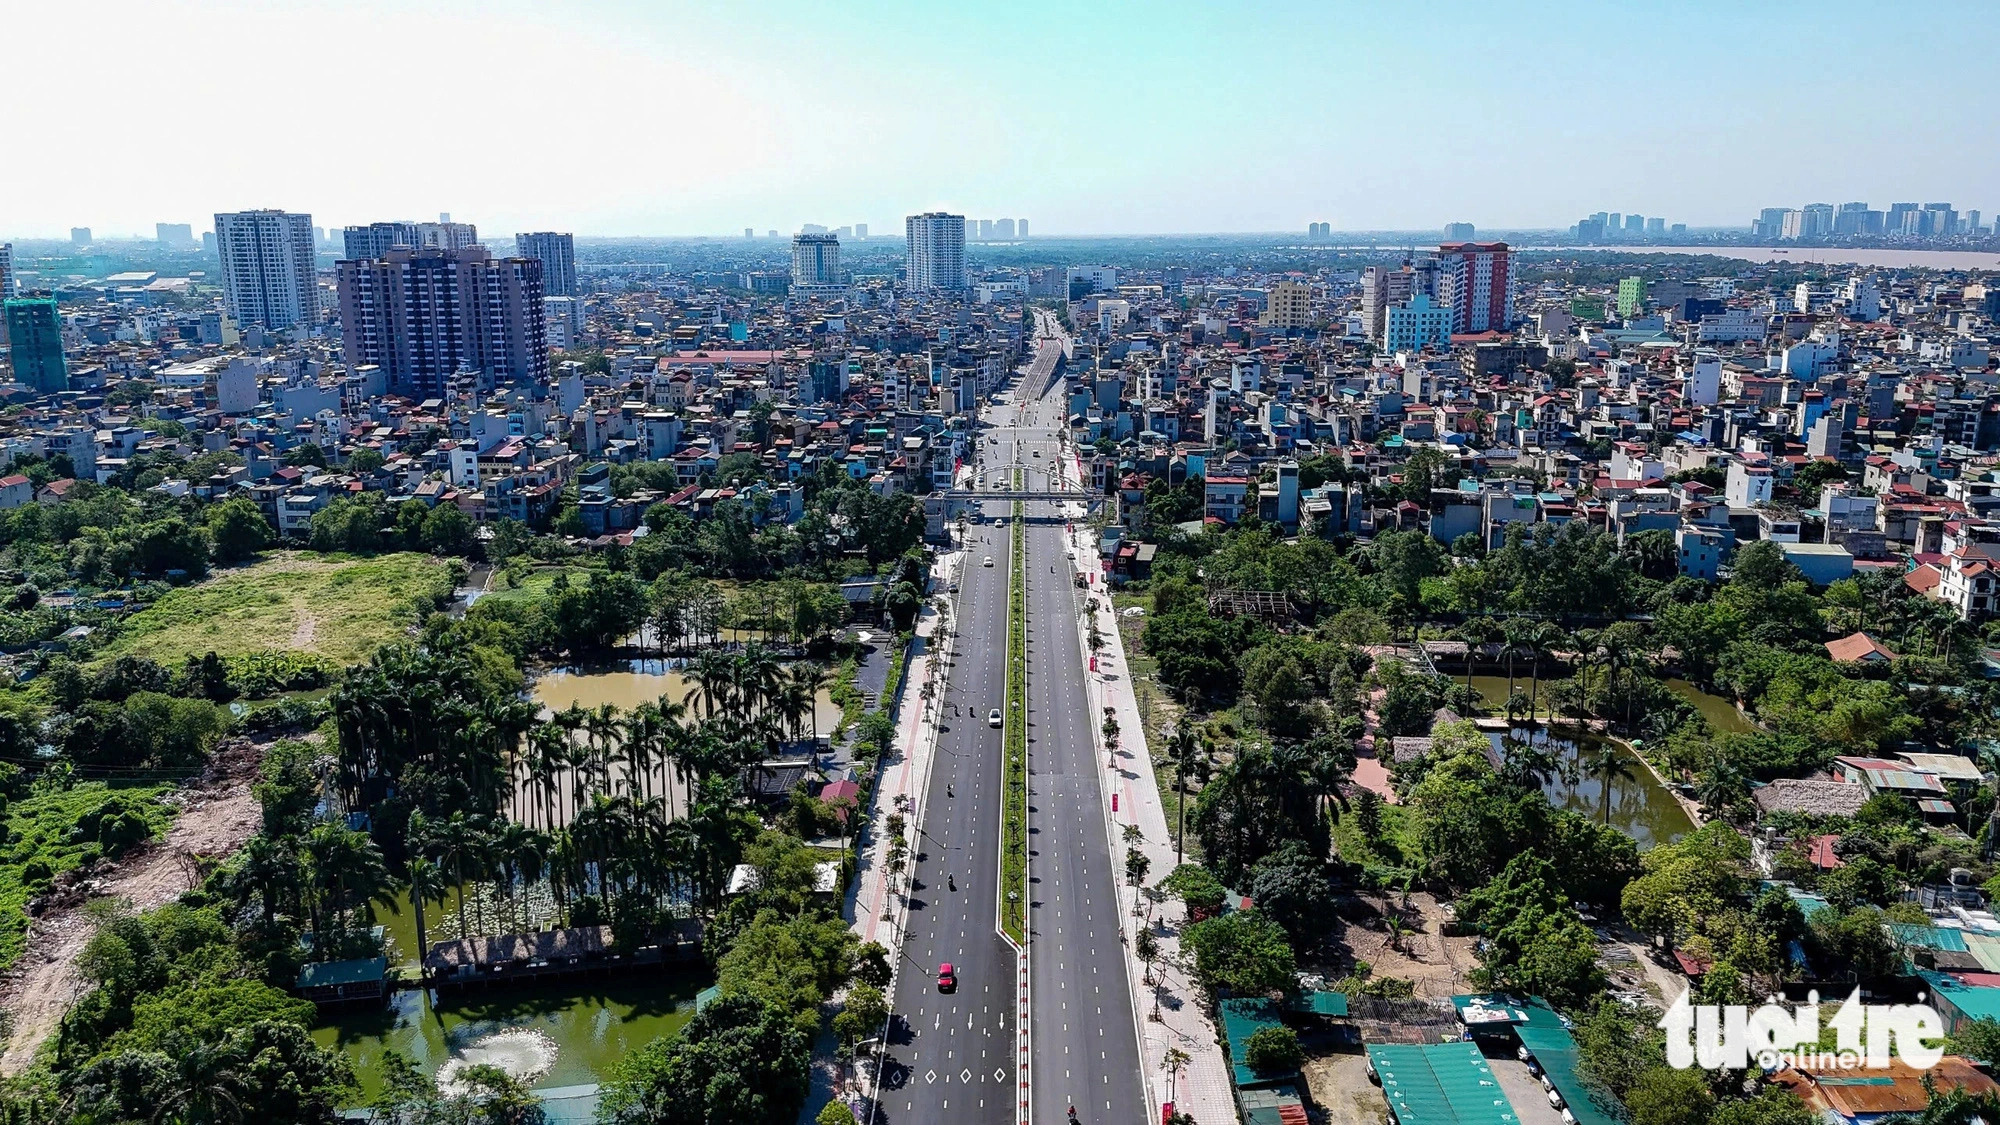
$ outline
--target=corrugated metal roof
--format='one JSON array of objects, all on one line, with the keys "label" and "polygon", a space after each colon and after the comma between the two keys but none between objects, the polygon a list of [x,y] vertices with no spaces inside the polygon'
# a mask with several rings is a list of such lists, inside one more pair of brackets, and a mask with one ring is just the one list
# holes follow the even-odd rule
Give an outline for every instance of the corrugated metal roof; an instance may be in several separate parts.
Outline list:
[{"label": "corrugated metal roof", "polygon": [[379,982],[386,976],[387,962],[385,957],[378,957],[328,962],[317,962],[305,965],[296,978],[295,987],[301,990],[315,988],[354,984],[373,981]]},{"label": "corrugated metal roof", "polygon": [[1968,950],[1965,934],[1961,929],[1937,927],[1922,924],[1890,923],[1886,926],[1895,940],[1903,945],[1964,952]]},{"label": "corrugated metal roof", "polygon": [[1252,1070],[1247,1064],[1247,1041],[1257,1032],[1266,1028],[1282,1026],[1281,1011],[1277,1004],[1265,997],[1225,999],[1220,1005],[1225,1034],[1232,1063],[1232,1078],[1239,1088],[1267,1085],[1291,1080],[1300,1076],[1298,1071],[1262,1073]]},{"label": "corrugated metal roof", "polygon": [[1367,1054],[1377,1073],[1397,1125],[1519,1125],[1519,1119],[1476,1045],[1468,1041],[1430,1045],[1368,1045]]}]

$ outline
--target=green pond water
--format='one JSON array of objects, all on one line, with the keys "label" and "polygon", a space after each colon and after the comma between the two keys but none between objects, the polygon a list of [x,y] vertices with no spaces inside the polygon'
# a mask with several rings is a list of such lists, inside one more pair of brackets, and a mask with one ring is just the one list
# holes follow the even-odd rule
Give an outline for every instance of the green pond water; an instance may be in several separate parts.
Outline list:
[{"label": "green pond water", "polygon": [[1642,851],[1681,838],[1695,827],[1685,809],[1632,752],[1613,742],[1630,775],[1610,780],[1608,798],[1604,778],[1584,774],[1584,764],[1604,740],[1541,729],[1517,728],[1510,732],[1490,731],[1487,736],[1502,751],[1507,740],[1529,743],[1552,753],[1561,776],[1547,778],[1542,791],[1553,804],[1610,825],[1634,839]]},{"label": "green pond water", "polygon": [[1752,723],[1743,716],[1729,700],[1704,691],[1687,681],[1676,678],[1665,681],[1666,687],[1685,700],[1701,714],[1715,733],[1746,733],[1756,729]]},{"label": "green pond water", "polygon": [[[1715,733],[1740,733],[1755,730],[1754,726],[1738,712],[1729,700],[1705,691],[1683,679],[1674,678],[1663,681],[1667,689],[1691,705],[1709,724]],[[1472,686],[1482,703],[1497,714],[1503,712],[1507,696],[1508,678],[1504,675],[1473,675],[1471,679]],[[1532,684],[1524,666],[1515,677],[1515,690],[1524,695],[1530,694]],[[1547,706],[1545,694],[1537,699],[1538,706],[1545,710]],[[1464,676],[1452,676],[1453,681],[1464,683]],[[1544,677],[1542,685],[1544,689],[1553,676]]]},{"label": "green pond water", "polygon": [[455,1055],[498,1031],[536,1030],[552,1039],[556,1052],[552,1068],[531,1083],[539,1089],[596,1083],[606,1080],[619,1060],[658,1037],[675,1034],[692,1018],[696,993],[708,983],[707,977],[690,972],[648,971],[621,980],[582,979],[453,995],[434,1005],[428,992],[398,991],[384,1007],[342,1010],[314,1027],[311,1035],[321,1046],[341,1052],[353,1064],[364,1102],[378,1094],[384,1081],[384,1053],[398,1051],[431,1076]]}]

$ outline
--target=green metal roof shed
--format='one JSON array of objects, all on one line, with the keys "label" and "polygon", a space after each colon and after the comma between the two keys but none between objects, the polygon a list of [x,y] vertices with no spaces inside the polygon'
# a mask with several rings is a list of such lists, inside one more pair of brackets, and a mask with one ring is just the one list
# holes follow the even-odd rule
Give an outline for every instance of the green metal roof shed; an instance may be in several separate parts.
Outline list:
[{"label": "green metal roof shed", "polygon": [[1519,1119],[1476,1044],[1465,1040],[1451,1043],[1426,1045],[1369,1045],[1366,1049],[1390,1107],[1394,1125],[1519,1125]]},{"label": "green metal roof shed", "polygon": [[1247,1044],[1252,1035],[1264,1029],[1283,1026],[1281,1008],[1267,997],[1225,999],[1220,1005],[1225,1035],[1232,1064],[1232,1077],[1237,1088],[1251,1088],[1293,1081],[1301,1076],[1298,1070],[1263,1073],[1254,1070],[1247,1065]]},{"label": "green metal roof shed", "polygon": [[1522,1043],[1542,1068],[1549,1081],[1562,1096],[1577,1125],[1620,1125],[1619,1121],[1600,1104],[1600,1099],[1609,1099],[1611,1094],[1596,1089],[1582,1078],[1579,1068],[1579,1051],[1570,1032],[1560,1027],[1536,1026],[1520,1026],[1516,1030]]}]

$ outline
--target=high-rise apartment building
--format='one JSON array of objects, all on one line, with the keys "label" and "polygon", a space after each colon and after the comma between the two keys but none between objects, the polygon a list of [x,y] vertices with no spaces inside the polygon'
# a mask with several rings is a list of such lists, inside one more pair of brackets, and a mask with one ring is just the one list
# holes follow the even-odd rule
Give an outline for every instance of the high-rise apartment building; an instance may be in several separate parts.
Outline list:
[{"label": "high-rise apartment building", "polygon": [[483,387],[502,379],[540,381],[549,375],[548,336],[543,299],[541,261],[530,258],[495,259],[481,246],[453,249],[392,249],[379,259],[343,260],[336,267],[345,361],[351,370],[365,364],[379,364],[391,389],[421,398],[441,395],[456,374],[476,372]]},{"label": "high-rise apartment building", "polygon": [[1663,236],[1666,232],[1666,220],[1662,217],[1649,217],[1646,222],[1645,234],[1649,237],[1656,237]]},{"label": "high-rise apartment building", "polygon": [[1474,224],[1467,222],[1453,222],[1445,224],[1444,231],[1444,239],[1448,241],[1467,241],[1473,239],[1475,232]]},{"label": "high-rise apartment building", "polygon": [[1616,301],[1619,316],[1628,320],[1640,314],[1644,309],[1646,301],[1646,284],[1643,276],[1632,276],[1621,279],[1618,283]]},{"label": "high-rise apartment building", "polygon": [[87,246],[93,241],[91,227],[72,227],[70,233],[70,240],[74,246]]},{"label": "high-rise apartment building", "polygon": [[854,237],[858,240],[865,240],[868,236],[868,224],[864,223],[856,223],[853,228],[854,230]]},{"label": "high-rise apartment building", "polygon": [[979,232],[978,237],[980,241],[991,241],[994,236],[994,222],[989,219],[982,219],[978,221]]},{"label": "high-rise apartment building", "polygon": [[69,385],[57,302],[53,297],[34,296],[9,299],[4,302],[4,314],[14,381],[29,387],[42,395],[67,390]]},{"label": "high-rise apartment building", "polygon": [[346,227],[343,232],[343,257],[349,259],[380,258],[391,249],[399,246],[414,249],[460,249],[478,244],[476,225],[468,223],[389,221]]},{"label": "high-rise apartment building", "polygon": [[[0,243],[0,304],[14,295],[14,273],[12,256],[13,248],[11,243]],[[8,340],[4,316],[0,316],[0,346],[7,346]]]},{"label": "high-rise apartment building", "polygon": [[577,296],[573,235],[565,232],[516,233],[516,253],[518,257],[538,259],[543,265],[543,289],[546,296]]},{"label": "high-rise apartment building", "polygon": [[840,246],[838,236],[833,234],[801,234],[793,236],[791,252],[791,281],[794,289],[821,289],[835,287],[841,285]]},{"label": "high-rise apartment building", "polygon": [[319,313],[311,217],[307,214],[262,210],[215,215],[215,231],[228,312],[239,325],[259,324],[274,330],[315,323]]},{"label": "high-rise apartment building", "polygon": [[343,231],[343,259],[356,260],[382,258],[394,247],[417,248],[421,245],[414,222],[377,222],[362,226],[346,226]]},{"label": "high-rise apartment building", "polygon": [[1362,313],[1364,334],[1371,339],[1382,339],[1386,330],[1388,310],[1405,306],[1416,296],[1436,297],[1437,262],[1427,257],[1415,262],[1406,261],[1399,267],[1370,266],[1362,274]]},{"label": "high-rise apartment building", "polygon": [[1505,242],[1450,242],[1441,245],[1437,254],[1437,303],[1453,311],[1454,331],[1458,333],[1479,333],[1505,330],[1513,325],[1513,279],[1511,271],[1511,252]]},{"label": "high-rise apartment building", "polygon": [[156,242],[164,246],[179,248],[186,247],[197,243],[190,223],[156,223]]},{"label": "high-rise apartment building", "polygon": [[1002,218],[995,221],[995,236],[1002,240],[1011,240],[1015,238],[1016,222],[1011,218]]},{"label": "high-rise apartment building", "polygon": [[1311,324],[1310,316],[1312,288],[1305,283],[1286,280],[1278,282],[1270,291],[1266,308],[1260,319],[1261,325],[1281,330],[1304,329]]},{"label": "high-rise apartment building", "polygon": [[906,217],[906,286],[912,292],[957,291],[966,288],[964,236],[967,221],[963,216],[940,212],[931,212]]},{"label": "high-rise apartment building", "polygon": [[1024,240],[1029,237],[1029,221],[1025,218],[1017,220],[1016,226],[1016,238]]},{"label": "high-rise apartment building", "polygon": [[585,308],[576,284],[573,234],[565,232],[531,232],[516,234],[516,257],[536,259],[541,262],[544,298],[566,298],[562,301],[548,302],[546,306],[551,312],[561,310],[567,330],[564,339],[564,347],[585,329]]}]

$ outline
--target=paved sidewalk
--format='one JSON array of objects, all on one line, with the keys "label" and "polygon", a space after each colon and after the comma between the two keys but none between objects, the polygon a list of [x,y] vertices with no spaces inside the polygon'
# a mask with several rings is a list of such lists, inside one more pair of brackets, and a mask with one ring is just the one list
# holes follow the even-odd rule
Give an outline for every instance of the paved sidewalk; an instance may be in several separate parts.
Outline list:
[{"label": "paved sidewalk", "polygon": [[[897,729],[893,750],[880,761],[881,774],[873,802],[860,829],[865,838],[856,858],[856,876],[848,885],[842,913],[860,942],[878,942],[889,950],[893,974],[901,975],[900,951],[907,917],[907,901],[891,889],[888,868],[889,835],[883,830],[887,817],[898,810],[899,798],[907,797],[910,838],[921,825],[921,811],[936,747],[938,700],[942,698],[945,667],[954,643],[950,635],[936,644],[939,629],[955,630],[955,597],[946,593],[943,613],[926,610],[916,623],[912,657],[895,700],[881,700],[883,709],[894,707]],[[810,1092],[800,1115],[801,1125],[809,1125],[822,1107],[838,1095],[861,1113],[866,1106],[861,1090],[854,1088],[849,1066],[836,1059],[830,1028],[823,1026],[814,1054]],[[965,555],[960,550],[941,553],[933,572],[933,590],[943,592],[955,583]],[[894,978],[883,993],[895,997]]]},{"label": "paved sidewalk", "polygon": [[[1188,971],[1178,966],[1183,909],[1176,903],[1156,907],[1153,920],[1160,951],[1152,971],[1152,986],[1142,982],[1145,969],[1135,953],[1135,934],[1146,922],[1133,914],[1140,890],[1120,881],[1121,931],[1139,1025],[1151,1122],[1157,1121],[1171,1089],[1176,1110],[1191,1115],[1199,1125],[1226,1125],[1238,1119],[1226,1057],[1216,1027],[1201,1005],[1199,990]],[[1105,781],[1114,866],[1122,870],[1124,847],[1135,846],[1149,859],[1147,884],[1156,884],[1172,872],[1175,856],[1113,608],[1105,590],[1091,530],[1078,522],[1066,541],[1078,571],[1096,576],[1088,594],[1096,608],[1095,619],[1104,644],[1097,654],[1098,672],[1087,675],[1086,692],[1092,707],[1092,728],[1102,754],[1101,715],[1111,706],[1120,731],[1115,773]],[[1163,1067],[1170,1047],[1184,1051],[1190,1060],[1172,1077]],[[1087,627],[1080,618],[1078,640],[1088,666]],[[1143,839],[1131,845],[1123,838],[1127,825],[1136,825]],[[1060,462],[1080,480],[1080,467],[1067,455]]]}]

